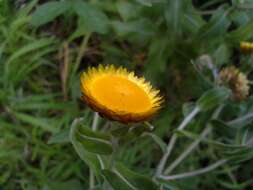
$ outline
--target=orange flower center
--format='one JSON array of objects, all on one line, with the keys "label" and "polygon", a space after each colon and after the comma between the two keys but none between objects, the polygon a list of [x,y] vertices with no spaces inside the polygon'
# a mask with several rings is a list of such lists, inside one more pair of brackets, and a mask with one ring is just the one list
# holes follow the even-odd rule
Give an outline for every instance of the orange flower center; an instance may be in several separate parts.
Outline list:
[{"label": "orange flower center", "polygon": [[123,77],[111,75],[106,75],[98,78],[93,82],[91,92],[92,94],[98,102],[107,107],[113,110],[115,110],[125,112],[131,112],[140,113],[148,110],[151,106],[151,102],[149,97],[145,91],[140,87],[136,84],[128,79]]}]

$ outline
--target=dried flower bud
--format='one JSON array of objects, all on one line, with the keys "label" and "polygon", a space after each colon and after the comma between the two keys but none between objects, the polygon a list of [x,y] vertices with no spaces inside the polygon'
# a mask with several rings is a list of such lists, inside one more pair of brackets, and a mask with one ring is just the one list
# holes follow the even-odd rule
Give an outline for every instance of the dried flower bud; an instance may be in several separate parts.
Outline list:
[{"label": "dried flower bud", "polygon": [[249,93],[249,82],[246,75],[241,72],[236,68],[234,66],[230,66],[221,70],[219,74],[220,84],[227,86],[232,90],[233,94],[233,98],[240,101],[245,100]]}]

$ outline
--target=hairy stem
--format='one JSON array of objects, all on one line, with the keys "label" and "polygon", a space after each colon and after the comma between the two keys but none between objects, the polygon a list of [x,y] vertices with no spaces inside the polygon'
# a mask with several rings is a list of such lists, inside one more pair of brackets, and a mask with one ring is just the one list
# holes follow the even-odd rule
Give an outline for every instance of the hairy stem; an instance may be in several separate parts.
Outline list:
[{"label": "hairy stem", "polygon": [[167,176],[161,175],[158,177],[161,179],[168,180],[172,180],[185,178],[192,177],[206,173],[207,173],[226,163],[228,161],[225,159],[223,159],[218,161],[213,164],[201,169],[190,172],[188,172],[180,174]]},{"label": "hairy stem", "polygon": [[[172,149],[173,149],[177,139],[177,135],[175,134],[173,134],[167,147],[166,151],[160,161],[157,168],[155,176],[160,176],[163,171],[167,161],[171,153]],[[192,119],[199,113],[200,109],[197,107],[195,107],[190,114],[186,117],[185,118],[179,126],[178,126],[177,130],[183,130]]]},{"label": "hairy stem", "polygon": [[240,124],[240,123],[245,121],[249,119],[252,119],[253,117],[253,112],[251,112],[247,114],[236,119],[232,120],[226,123],[229,125],[235,125]]},{"label": "hairy stem", "polygon": [[[164,173],[168,175],[170,173],[188,156],[199,144],[211,131],[210,124],[207,124],[206,128],[203,130],[198,139],[197,139],[187,147],[179,157],[174,161],[172,163],[165,171]],[[223,107],[223,105],[219,106],[221,107],[218,107],[212,116],[212,119],[216,119],[220,113]]]},{"label": "hairy stem", "polygon": [[210,131],[211,131],[210,126],[207,126],[203,131],[198,139],[197,139],[186,148],[186,150],[184,150],[182,154],[173,162],[172,163],[165,171],[164,173],[167,175],[168,174],[172,172],[186,157],[196,148],[203,138],[205,138]]}]

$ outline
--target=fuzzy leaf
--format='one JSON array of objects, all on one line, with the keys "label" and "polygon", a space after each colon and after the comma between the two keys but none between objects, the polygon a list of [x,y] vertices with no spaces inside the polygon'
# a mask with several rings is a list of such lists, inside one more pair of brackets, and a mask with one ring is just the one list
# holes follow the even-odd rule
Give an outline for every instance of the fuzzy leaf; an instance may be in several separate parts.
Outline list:
[{"label": "fuzzy leaf", "polygon": [[206,111],[211,109],[215,107],[224,102],[228,98],[230,94],[230,90],[226,89],[228,88],[220,87],[216,87],[212,89],[203,94],[197,102],[197,106],[202,110]]},{"label": "fuzzy leaf", "polygon": [[77,131],[77,127],[79,126],[77,122],[74,122],[74,123],[71,128],[69,137],[72,144],[75,150],[79,156],[92,170],[98,176],[102,175],[101,174],[101,170],[105,168],[106,164],[106,163],[102,158],[101,156],[90,152],[86,150],[86,148],[78,141],[77,137],[77,133],[80,133]]},{"label": "fuzzy leaf", "polygon": [[112,170],[103,170],[102,172],[107,181],[108,181],[113,188],[115,190],[158,190],[158,188],[154,182],[148,177],[137,173],[130,170],[121,164],[117,164],[116,169]]},{"label": "fuzzy leaf", "polygon": [[109,141],[110,137],[108,135],[101,133],[92,131],[91,129],[85,126],[83,126],[79,125],[77,128],[76,135],[76,139],[77,139],[79,143],[81,143],[85,150],[92,153],[101,154],[111,154],[112,152],[113,151],[111,142]]}]

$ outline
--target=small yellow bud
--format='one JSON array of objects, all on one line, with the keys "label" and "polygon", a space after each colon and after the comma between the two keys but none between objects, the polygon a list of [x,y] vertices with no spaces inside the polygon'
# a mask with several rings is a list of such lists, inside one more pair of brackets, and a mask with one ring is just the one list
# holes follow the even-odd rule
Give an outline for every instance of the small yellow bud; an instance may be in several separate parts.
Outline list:
[{"label": "small yellow bud", "polygon": [[240,50],[244,53],[252,53],[253,51],[253,43],[249,42],[240,42]]}]

